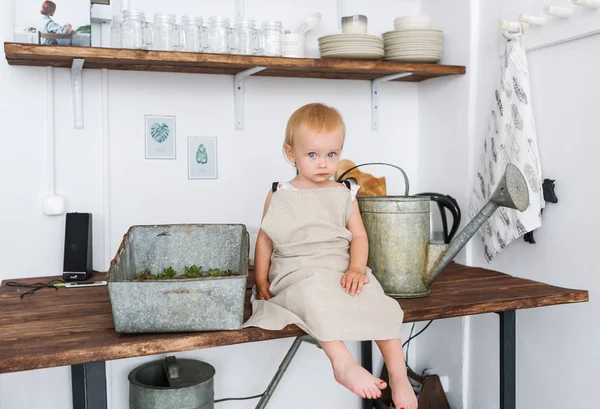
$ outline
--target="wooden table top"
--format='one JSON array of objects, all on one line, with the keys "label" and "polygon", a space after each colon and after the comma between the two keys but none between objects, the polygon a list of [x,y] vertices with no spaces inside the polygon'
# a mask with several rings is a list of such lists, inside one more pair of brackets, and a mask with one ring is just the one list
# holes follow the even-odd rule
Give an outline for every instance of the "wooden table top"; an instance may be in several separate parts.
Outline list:
[{"label": "wooden table top", "polygon": [[[33,295],[20,300],[20,294],[26,290],[6,286],[3,281],[0,291],[0,372],[4,373],[117,359],[163,353],[169,353],[296,336],[304,333],[295,326],[289,326],[280,331],[270,331],[254,328],[231,331],[158,334],[118,334],[114,330],[107,286],[73,289],[40,289]],[[432,286],[432,295],[424,298],[398,300],[404,311],[405,322],[411,322],[570,303],[588,302],[588,292],[557,287],[488,270],[451,263]],[[47,282],[56,277],[44,277],[34,279],[12,280],[24,283]],[[249,290],[247,290],[246,318],[250,315]],[[97,274],[92,280],[102,279],[104,274]],[[248,279],[248,288],[252,287],[253,279]]]}]

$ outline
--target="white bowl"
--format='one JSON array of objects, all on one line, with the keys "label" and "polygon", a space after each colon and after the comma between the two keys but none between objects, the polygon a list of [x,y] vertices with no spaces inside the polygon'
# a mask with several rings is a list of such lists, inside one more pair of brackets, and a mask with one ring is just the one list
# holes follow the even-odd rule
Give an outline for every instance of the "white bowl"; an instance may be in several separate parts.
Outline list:
[{"label": "white bowl", "polygon": [[414,22],[425,23],[431,24],[431,18],[427,15],[420,15],[416,16],[401,16],[394,19],[394,23],[410,23]]},{"label": "white bowl", "polygon": [[402,16],[395,19],[393,23],[396,30],[415,29],[431,29],[431,20],[429,16],[425,15],[420,15],[418,16]]},{"label": "white bowl", "polygon": [[407,24],[401,23],[395,23],[394,26],[395,30],[419,29],[430,29],[432,24],[428,23],[405,23]]}]

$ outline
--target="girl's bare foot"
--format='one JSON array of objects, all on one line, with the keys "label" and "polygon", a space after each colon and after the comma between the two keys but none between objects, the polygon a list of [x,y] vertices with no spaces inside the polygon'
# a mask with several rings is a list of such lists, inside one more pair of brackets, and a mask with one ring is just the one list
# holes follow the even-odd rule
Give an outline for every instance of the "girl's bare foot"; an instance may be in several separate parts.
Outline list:
[{"label": "girl's bare foot", "polygon": [[352,359],[349,359],[342,362],[337,361],[333,364],[334,376],[337,382],[359,396],[363,398],[375,399],[381,397],[381,390],[385,388],[387,385],[384,381],[374,376]]},{"label": "girl's bare foot", "polygon": [[406,374],[407,373],[395,375],[389,372],[390,387],[392,391],[392,399],[396,409],[417,409],[418,405],[416,396]]}]

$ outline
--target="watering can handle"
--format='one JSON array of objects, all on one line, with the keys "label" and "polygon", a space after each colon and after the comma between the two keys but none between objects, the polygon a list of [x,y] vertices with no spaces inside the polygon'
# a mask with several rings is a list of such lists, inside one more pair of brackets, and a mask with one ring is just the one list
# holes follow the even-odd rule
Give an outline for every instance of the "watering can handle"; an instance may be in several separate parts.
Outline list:
[{"label": "watering can handle", "polygon": [[164,362],[165,371],[169,380],[178,379],[179,377],[179,366],[177,360],[174,356],[169,356],[165,358],[165,364]]},{"label": "watering can handle", "polygon": [[408,196],[409,194],[409,181],[406,172],[401,168],[395,165],[394,165],[387,163],[365,163],[363,164],[357,165],[343,172],[337,180],[339,182],[341,182],[346,174],[352,170],[353,170],[362,166],[371,165],[384,165],[393,167],[401,171],[402,174],[404,178],[405,186],[405,192],[404,196]]}]

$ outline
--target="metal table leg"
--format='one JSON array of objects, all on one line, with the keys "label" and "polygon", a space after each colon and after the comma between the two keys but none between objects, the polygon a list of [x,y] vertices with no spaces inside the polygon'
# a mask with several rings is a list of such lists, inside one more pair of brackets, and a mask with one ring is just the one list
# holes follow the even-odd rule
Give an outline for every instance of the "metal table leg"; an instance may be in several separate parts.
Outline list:
[{"label": "metal table leg", "polygon": [[314,338],[308,335],[303,335],[296,338],[285,357],[284,358],[277,371],[263,395],[258,403],[255,407],[255,409],[262,409],[266,407],[280,381],[287,369],[302,342],[312,343],[320,348],[318,341]]},{"label": "metal table leg", "polygon": [[[372,353],[372,341],[361,341],[361,364],[365,369],[371,373],[373,372]],[[373,404],[374,406],[373,400],[366,398],[362,399],[362,409],[373,409]]]},{"label": "metal table leg", "polygon": [[500,322],[500,409],[516,409],[516,311],[512,310],[498,313]]},{"label": "metal table leg", "polygon": [[73,409],[107,409],[107,397],[105,361],[99,362],[71,365],[72,383]]}]

